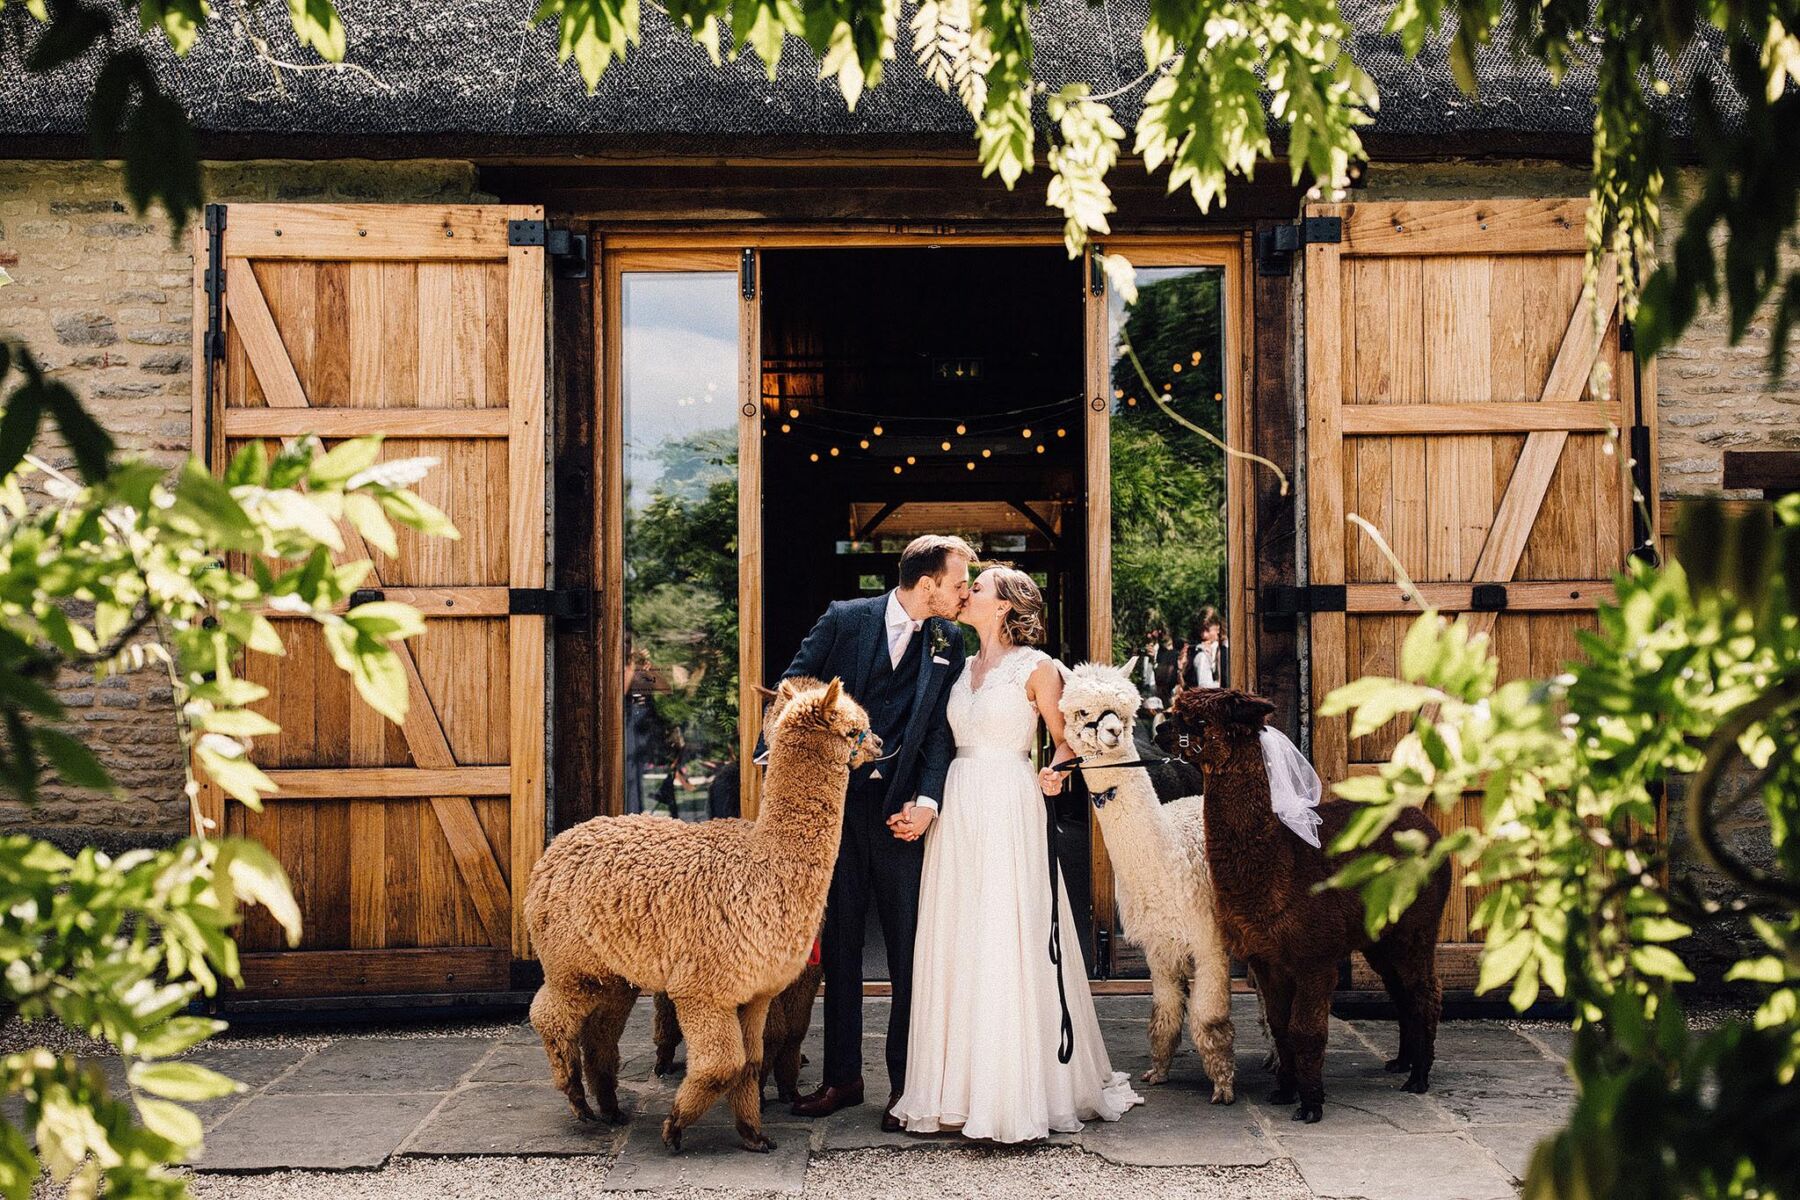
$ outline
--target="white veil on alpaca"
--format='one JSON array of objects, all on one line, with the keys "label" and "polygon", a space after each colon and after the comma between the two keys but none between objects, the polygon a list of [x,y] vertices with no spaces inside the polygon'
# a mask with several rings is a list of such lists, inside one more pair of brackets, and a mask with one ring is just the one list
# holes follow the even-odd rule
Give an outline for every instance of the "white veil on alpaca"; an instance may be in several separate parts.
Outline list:
[{"label": "white veil on alpaca", "polygon": [[1312,765],[1291,741],[1277,729],[1265,725],[1260,732],[1260,747],[1269,783],[1272,809],[1277,818],[1303,840],[1315,847],[1322,846],[1317,831],[1323,820],[1316,811],[1322,795],[1322,783]]}]

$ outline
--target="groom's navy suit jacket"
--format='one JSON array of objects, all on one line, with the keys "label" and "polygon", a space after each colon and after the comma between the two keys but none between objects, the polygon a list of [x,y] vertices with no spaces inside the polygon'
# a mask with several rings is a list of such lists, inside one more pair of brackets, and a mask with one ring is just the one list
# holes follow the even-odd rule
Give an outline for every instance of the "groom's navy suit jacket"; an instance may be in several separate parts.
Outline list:
[{"label": "groom's navy suit jacket", "polygon": [[[922,652],[912,705],[899,743],[883,745],[883,757],[898,752],[896,758],[859,768],[853,783],[865,783],[877,769],[885,781],[885,812],[891,816],[920,794],[944,804],[944,786],[956,746],[945,715],[949,691],[965,660],[962,631],[952,622],[933,617],[926,619],[907,650]],[[783,677],[809,676],[825,681],[838,677],[851,696],[862,703],[878,665],[889,652],[886,633],[887,592],[879,596],[832,603],[803,642]],[[932,653],[933,641],[944,644],[939,654]]]}]

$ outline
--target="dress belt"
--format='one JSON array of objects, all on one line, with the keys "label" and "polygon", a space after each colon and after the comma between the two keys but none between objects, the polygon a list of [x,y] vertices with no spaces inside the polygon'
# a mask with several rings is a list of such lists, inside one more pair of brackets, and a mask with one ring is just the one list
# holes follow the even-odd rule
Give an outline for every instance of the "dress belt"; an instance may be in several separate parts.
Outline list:
[{"label": "dress belt", "polygon": [[979,758],[1002,759],[1017,761],[1029,761],[1029,752],[998,747],[979,746],[957,747],[956,759],[972,759]]}]

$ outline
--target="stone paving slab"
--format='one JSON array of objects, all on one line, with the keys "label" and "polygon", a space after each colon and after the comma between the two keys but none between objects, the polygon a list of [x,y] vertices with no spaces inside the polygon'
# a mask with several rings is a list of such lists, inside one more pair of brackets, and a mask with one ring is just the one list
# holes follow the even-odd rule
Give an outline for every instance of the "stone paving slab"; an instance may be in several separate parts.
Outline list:
[{"label": "stone paving slab", "polygon": [[1288,1138],[1277,1135],[1286,1154],[1293,1159],[1307,1185],[1320,1200],[1379,1198],[1383,1200],[1513,1200],[1517,1192],[1512,1180],[1483,1147],[1463,1134],[1415,1134]]},{"label": "stone paving slab", "polygon": [[1469,1135],[1491,1152],[1503,1167],[1517,1179],[1523,1180],[1537,1143],[1555,1131],[1556,1126],[1536,1124],[1501,1124],[1497,1125],[1475,1125],[1468,1128]]},{"label": "stone paving slab", "polygon": [[1203,1166],[1262,1166],[1278,1156],[1277,1148],[1264,1133],[1252,1107],[1242,1103],[1230,1106],[1212,1105],[1206,1096],[1188,1094],[1166,1087],[1156,1088],[1145,1104],[1129,1111],[1117,1122],[1089,1122],[1073,1139],[1077,1146],[1121,1165],[1153,1167]]},{"label": "stone paving slab", "polygon": [[300,1064],[293,1072],[275,1082],[269,1090],[279,1093],[352,1094],[444,1092],[451,1090],[476,1063],[496,1045],[492,1038],[435,1038],[431,1039],[385,1038],[344,1039],[332,1042]]},{"label": "stone paving slab", "polygon": [[808,1131],[792,1126],[767,1126],[767,1134],[776,1147],[766,1155],[744,1151],[731,1123],[704,1120],[685,1131],[683,1152],[672,1155],[660,1139],[660,1121],[640,1120],[629,1127],[624,1145],[607,1176],[607,1191],[659,1191],[718,1190],[797,1194],[803,1190],[809,1154]]},{"label": "stone paving slab", "polygon": [[1576,1097],[1576,1088],[1561,1063],[1485,1063],[1434,1068],[1431,1095],[1459,1120],[1471,1124],[1551,1123],[1560,1121]]},{"label": "stone paving slab", "polygon": [[[563,1094],[545,1082],[527,1083],[475,1083],[456,1091],[422,1124],[399,1151],[408,1155],[612,1155],[624,1138],[624,1129],[602,1122],[582,1122],[573,1115]],[[621,1109],[634,1113],[638,1098],[628,1093],[621,1095]]]},{"label": "stone paving slab", "polygon": [[[1545,1056],[1537,1047],[1499,1022],[1481,1021],[1441,1023],[1434,1043],[1437,1062],[1448,1064],[1490,1061],[1545,1061]],[[1353,1026],[1382,1052],[1398,1047],[1399,1038],[1397,1021],[1357,1020]]]},{"label": "stone paving slab", "polygon": [[261,1095],[251,1099],[207,1134],[199,1171],[233,1172],[302,1169],[342,1170],[378,1168],[444,1098],[439,1094],[404,1095]]},{"label": "stone paving slab", "polygon": [[228,1043],[205,1045],[182,1059],[220,1073],[244,1085],[245,1093],[189,1105],[207,1128],[244,1103],[247,1095],[263,1088],[290,1070],[308,1054],[306,1048],[291,1046],[264,1047],[252,1046],[232,1046]]}]

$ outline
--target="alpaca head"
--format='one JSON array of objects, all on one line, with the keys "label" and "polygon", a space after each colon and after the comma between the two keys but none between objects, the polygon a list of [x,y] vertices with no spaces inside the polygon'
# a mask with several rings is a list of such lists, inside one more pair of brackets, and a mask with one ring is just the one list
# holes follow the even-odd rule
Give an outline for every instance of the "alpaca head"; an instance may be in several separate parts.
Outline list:
[{"label": "alpaca head", "polygon": [[866,712],[841,688],[841,681],[835,678],[827,685],[806,676],[784,679],[768,707],[765,720],[771,747],[795,735],[808,733],[840,738],[847,749],[846,766],[854,768],[881,756],[880,738],[872,732]]},{"label": "alpaca head", "polygon": [[1274,711],[1274,704],[1261,696],[1231,689],[1206,688],[1185,690],[1176,700],[1168,720],[1158,732],[1157,743],[1166,750],[1208,771],[1217,771],[1231,762],[1233,755],[1248,750],[1260,764],[1259,738],[1268,714]]},{"label": "alpaca head", "polygon": [[1065,722],[1065,738],[1072,751],[1084,758],[1113,755],[1121,749],[1131,750],[1133,726],[1140,701],[1139,691],[1129,677],[1135,658],[1122,667],[1090,662],[1081,664],[1073,669],[1057,664],[1063,676],[1064,686],[1059,706]]}]

